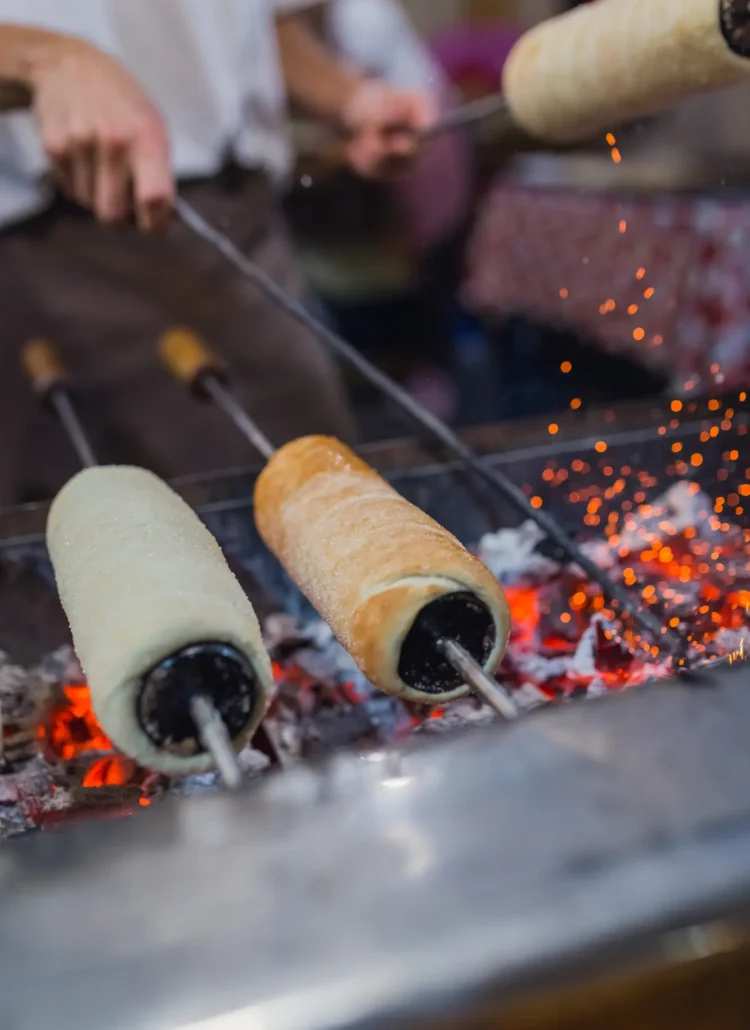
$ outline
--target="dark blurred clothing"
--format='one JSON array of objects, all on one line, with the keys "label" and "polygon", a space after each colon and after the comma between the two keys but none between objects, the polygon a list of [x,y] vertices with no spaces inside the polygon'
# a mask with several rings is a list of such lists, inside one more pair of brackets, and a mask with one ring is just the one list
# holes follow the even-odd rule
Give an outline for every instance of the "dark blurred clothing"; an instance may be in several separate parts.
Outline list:
[{"label": "dark blurred clothing", "polygon": [[[186,326],[204,337],[228,363],[234,388],[264,431],[277,444],[310,432],[331,433],[350,440],[355,432],[337,370],[320,344],[237,275],[219,254],[176,224],[164,238],[144,238],[131,229],[105,229],[77,208],[59,201],[48,213],[0,236],[0,265],[3,271],[3,335],[0,353],[0,407],[3,429],[0,447],[0,505],[51,496],[78,467],[69,444],[54,418],[40,412],[18,366],[19,347],[31,336],[47,336],[57,341],[80,391],[80,411],[101,461],[140,464],[166,478],[256,462],[254,451],[218,411],[189,397],[161,366],[156,352],[158,337],[169,327]],[[298,299],[304,293],[271,183],[263,174],[235,169],[223,176],[181,186],[184,197]]]}]

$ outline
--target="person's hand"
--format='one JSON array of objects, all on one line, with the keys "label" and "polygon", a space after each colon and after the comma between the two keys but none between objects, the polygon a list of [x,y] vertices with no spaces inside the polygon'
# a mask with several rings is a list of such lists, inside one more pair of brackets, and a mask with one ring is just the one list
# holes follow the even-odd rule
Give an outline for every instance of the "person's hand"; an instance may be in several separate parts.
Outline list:
[{"label": "person's hand", "polygon": [[421,134],[435,122],[437,117],[437,103],[428,93],[394,88],[377,79],[368,79],[361,82],[349,99],[342,113],[343,123],[348,135],[346,150],[348,162],[356,172],[367,178],[388,176],[413,160],[419,152]]},{"label": "person's hand", "polygon": [[161,115],[134,78],[116,61],[83,40],[61,36],[42,51],[30,74],[34,110],[45,150],[52,163],[54,174],[64,192],[78,203],[92,210],[101,222],[112,223],[123,221],[134,211],[139,227],[146,232],[157,231],[168,224],[175,189],[166,130]]}]

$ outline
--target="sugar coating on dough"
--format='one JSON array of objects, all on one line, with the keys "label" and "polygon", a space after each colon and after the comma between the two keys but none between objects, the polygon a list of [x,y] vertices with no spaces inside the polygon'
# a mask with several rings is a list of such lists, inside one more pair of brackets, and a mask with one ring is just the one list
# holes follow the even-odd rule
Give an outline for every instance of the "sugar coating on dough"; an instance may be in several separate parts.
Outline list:
[{"label": "sugar coating on dough", "polygon": [[[496,623],[496,644],[486,666],[494,672],[507,644],[509,620],[504,594],[493,575],[449,532],[398,493],[339,442],[319,436],[296,441],[277,452],[259,478],[255,497],[256,519],[261,536],[363,670],[381,690],[413,699],[436,701],[436,696],[416,690],[402,681],[398,673],[401,646],[418,613],[428,602],[458,591],[471,591],[487,605]],[[465,694],[468,688],[464,684],[451,693],[439,695],[441,702]],[[306,466],[313,474],[305,477]]]},{"label": "sugar coating on dough", "polygon": [[51,507],[47,527],[47,543],[55,572],[59,594],[70,625],[76,653],[89,682],[94,710],[102,727],[119,749],[145,766],[174,776],[211,769],[213,763],[209,755],[181,757],[158,749],[140,728],[135,710],[142,675],[165,657],[194,642],[215,641],[235,646],[252,664],[259,687],[259,700],[240,743],[247,741],[261,720],[273,689],[272,671],[254,609],[228,565],[217,542],[190,507],[158,477],[140,468],[107,466],[79,472],[61,491]]},{"label": "sugar coating on dough", "polygon": [[503,69],[503,91],[514,120],[534,138],[551,142],[575,142],[668,107],[699,92],[736,85],[750,77],[750,61],[731,52],[721,32],[718,0],[597,0],[537,25],[516,43]]}]

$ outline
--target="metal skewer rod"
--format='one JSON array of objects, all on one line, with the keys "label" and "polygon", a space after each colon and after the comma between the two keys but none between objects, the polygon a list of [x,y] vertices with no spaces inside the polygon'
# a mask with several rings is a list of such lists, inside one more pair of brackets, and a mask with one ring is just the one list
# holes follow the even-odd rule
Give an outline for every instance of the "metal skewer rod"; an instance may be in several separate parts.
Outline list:
[{"label": "metal skewer rod", "polygon": [[422,139],[427,140],[451,131],[472,126],[486,119],[497,115],[506,114],[510,117],[506,100],[502,93],[497,93],[462,104],[449,110],[436,122],[420,135]]},{"label": "metal skewer rod", "polygon": [[276,449],[272,443],[248,415],[244,408],[230,390],[214,375],[205,375],[201,385],[204,391],[221,411],[229,418],[248,440],[253,447],[265,460],[269,460],[273,455]]},{"label": "metal skewer rod", "polygon": [[[446,111],[441,118],[417,135],[418,143],[423,144],[448,133],[471,128],[491,119],[490,134],[495,146],[510,154],[538,148],[539,144],[520,128],[513,119],[505,97],[501,92],[456,106]],[[331,140],[329,133],[313,133],[301,152],[301,157],[320,158],[328,165],[346,165],[345,141],[339,136]],[[413,130],[394,125],[392,131],[413,133]],[[543,149],[560,149],[559,146],[549,145]]]},{"label": "metal skewer rod", "polygon": [[[600,40],[600,49],[608,50],[607,39],[595,25],[598,15],[582,10],[575,30],[564,14],[552,19],[535,32],[525,47],[523,37],[520,42],[526,62],[537,60],[542,66],[552,64],[552,74],[546,83],[547,103],[554,100],[555,83],[570,79],[570,60],[576,37],[588,20],[589,36]],[[516,118],[504,92],[498,92],[458,106],[449,111],[422,135],[424,139],[498,116],[496,142],[510,151],[532,144],[536,148],[561,149],[560,143],[546,138],[533,139]],[[577,141],[593,135],[592,123],[603,126],[612,124],[610,102],[601,102],[600,95],[607,92],[597,48],[593,48],[589,57],[597,66],[585,68],[578,60],[576,69],[581,76],[581,96],[567,116],[573,122],[567,127]],[[650,91],[641,84],[636,97],[624,86],[622,95],[613,97],[631,122],[650,113],[648,99],[663,94],[671,105],[690,95],[695,89],[688,53],[688,37],[677,42],[678,49],[684,48],[685,63],[674,60],[668,88],[663,83],[663,68],[656,72],[657,80]],[[716,39],[707,34],[703,41],[707,51],[721,48],[724,42],[734,58],[750,59],[750,8],[747,0],[706,0],[706,8],[714,7]],[[631,18],[625,30],[633,36],[623,40],[622,32],[613,26],[611,40],[630,60],[637,59],[643,44],[636,18]],[[726,86],[720,63],[712,75],[701,85],[705,91]],[[671,5],[674,15],[674,35],[678,37],[679,19],[682,13],[680,0],[675,0]],[[599,80],[602,90],[591,90],[590,83]],[[531,69],[526,78],[527,83],[535,78]],[[583,124],[583,130],[576,133],[576,122]],[[514,95],[518,100],[519,90],[517,83]]]},{"label": "metal skewer rod", "polygon": [[88,468],[98,465],[97,459],[74,409],[71,399],[67,391],[60,389],[54,389],[49,396],[49,400],[66,432],[82,466]]},{"label": "metal skewer rod", "polygon": [[215,762],[223,783],[228,789],[235,790],[241,785],[243,774],[237,756],[232,746],[227,728],[219,712],[211,700],[205,695],[197,694],[190,700],[190,713],[200,740]]},{"label": "metal skewer rod", "polygon": [[[666,37],[675,40],[668,69],[659,58],[660,46],[656,40],[644,40],[638,16],[610,17],[608,27],[596,9],[576,11],[575,21],[565,14],[550,18],[519,39],[509,62],[512,74],[503,76],[503,90],[452,108],[419,136],[420,142],[491,119],[490,135],[496,152],[508,155],[531,150],[564,151],[626,121],[631,123],[691,96],[699,87],[703,92],[727,87],[730,66],[738,81],[744,76],[740,61],[750,59],[750,10],[747,0],[696,0],[694,8],[702,8],[714,24],[701,33],[707,71],[698,88],[694,72],[694,43],[689,33],[679,34],[685,0],[661,0],[667,25],[672,24]],[[616,87],[613,93],[611,67],[601,59],[601,52],[612,54],[614,68],[640,60],[652,82],[644,84],[643,76],[615,76]],[[334,164],[344,162],[344,144],[318,145],[312,155]],[[584,56],[578,52],[577,41],[582,37],[599,40]],[[654,112],[653,97],[665,97]],[[731,65],[720,58],[725,46]],[[562,105],[558,100],[558,90],[566,94]],[[395,124],[393,132],[411,131]],[[650,68],[647,54],[653,58]]]},{"label": "metal skewer rod", "polygon": [[227,236],[212,226],[185,200],[177,197],[174,204],[175,211],[184,225],[223,255],[230,264],[290,317],[329,347],[334,353],[354,368],[412,419],[451,452],[469,469],[497,494],[514,505],[521,514],[537,523],[573,564],[577,564],[591,581],[598,583],[606,600],[618,609],[622,617],[629,616],[657,642],[667,644],[674,653],[680,646],[680,636],[661,623],[655,615],[633,598],[622,584],[614,581],[586,555],[556,519],[542,509],[535,509],[523,491],[500,470],[491,468],[448,427],[342,338],[318,320],[299,302],[292,297],[258,266],[243,255]]},{"label": "metal skewer rod", "polygon": [[74,408],[69,391],[69,378],[56,348],[47,340],[35,339],[27,342],[21,350],[21,362],[37,397],[52,407],[64,429],[82,466],[86,468],[94,467],[99,464],[97,458]]},{"label": "metal skewer rod", "polygon": [[519,711],[511,697],[494,678],[490,677],[476,660],[463,647],[453,640],[442,639],[436,644],[454,669],[461,674],[472,689],[479,696],[499,715],[508,722],[519,718]]},{"label": "metal skewer rod", "polygon": [[[79,420],[69,393],[67,373],[58,350],[51,342],[43,340],[31,340],[22,348],[21,363],[37,396],[51,405],[64,428],[83,467],[92,468],[99,464],[82,424]],[[191,698],[190,709],[198,737],[213,759],[223,781],[228,788],[234,789],[239,785],[243,774],[223,719],[211,700],[202,694]]]},{"label": "metal skewer rod", "polygon": [[[267,462],[277,449],[255,423],[226,383],[226,371],[221,361],[197,336],[186,330],[173,330],[162,337],[159,343],[159,350],[163,361],[172,374],[198,395],[209,398],[236,426]],[[468,652],[454,640],[441,638],[435,633],[435,647],[464,679],[468,685],[502,717],[507,720],[515,719],[519,713],[510,697]]]}]

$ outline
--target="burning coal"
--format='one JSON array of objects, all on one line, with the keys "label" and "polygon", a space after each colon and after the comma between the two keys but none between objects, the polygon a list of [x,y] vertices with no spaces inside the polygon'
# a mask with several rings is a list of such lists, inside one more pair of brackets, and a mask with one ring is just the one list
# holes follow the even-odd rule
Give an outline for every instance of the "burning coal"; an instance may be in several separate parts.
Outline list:
[{"label": "burning coal", "polygon": [[[601,568],[623,579],[629,590],[658,615],[663,624],[677,631],[685,642],[684,658],[689,664],[721,657],[743,657],[750,644],[750,539],[748,533],[719,516],[716,504],[694,483],[680,481],[651,504],[643,503],[630,513],[611,512],[605,528],[605,536],[591,539],[582,546]],[[540,691],[549,698],[624,689],[677,671],[671,659],[660,659],[658,648],[628,630],[619,635],[613,610],[607,608],[601,593],[575,567],[563,566],[538,554],[541,532],[531,524],[487,536],[480,542],[479,555],[505,585],[513,616],[513,632],[500,677],[520,688]],[[602,504],[589,502],[590,512],[598,511]]]},{"label": "burning coal", "polygon": [[[722,496],[713,502],[695,483],[679,481],[653,503],[625,501],[605,516],[604,502],[619,499],[625,484],[613,471],[608,487],[571,501],[584,504],[591,536],[582,546],[598,565],[623,581],[660,619],[683,637],[688,662],[741,658],[750,647],[750,533],[734,524],[726,513],[738,498]],[[63,648],[33,670],[22,669],[0,655],[0,708],[2,712],[3,763],[0,769],[0,839],[93,811],[125,815],[158,800],[170,791],[182,793],[217,788],[215,775],[192,777],[173,784],[118,754],[96,720],[86,684],[71,649]],[[512,637],[499,676],[521,708],[623,690],[673,673],[674,662],[620,623],[595,585],[585,580],[581,571],[544,554],[542,533],[533,522],[484,536],[477,552],[505,587],[512,613]],[[363,752],[420,733],[442,733],[492,720],[492,712],[472,697],[445,708],[416,709],[375,691],[321,621],[302,625],[284,614],[267,619],[264,638],[272,656],[277,692],[268,720],[285,760],[293,762],[352,745]],[[267,756],[247,748],[240,759],[249,775],[259,775],[269,767]]]}]

